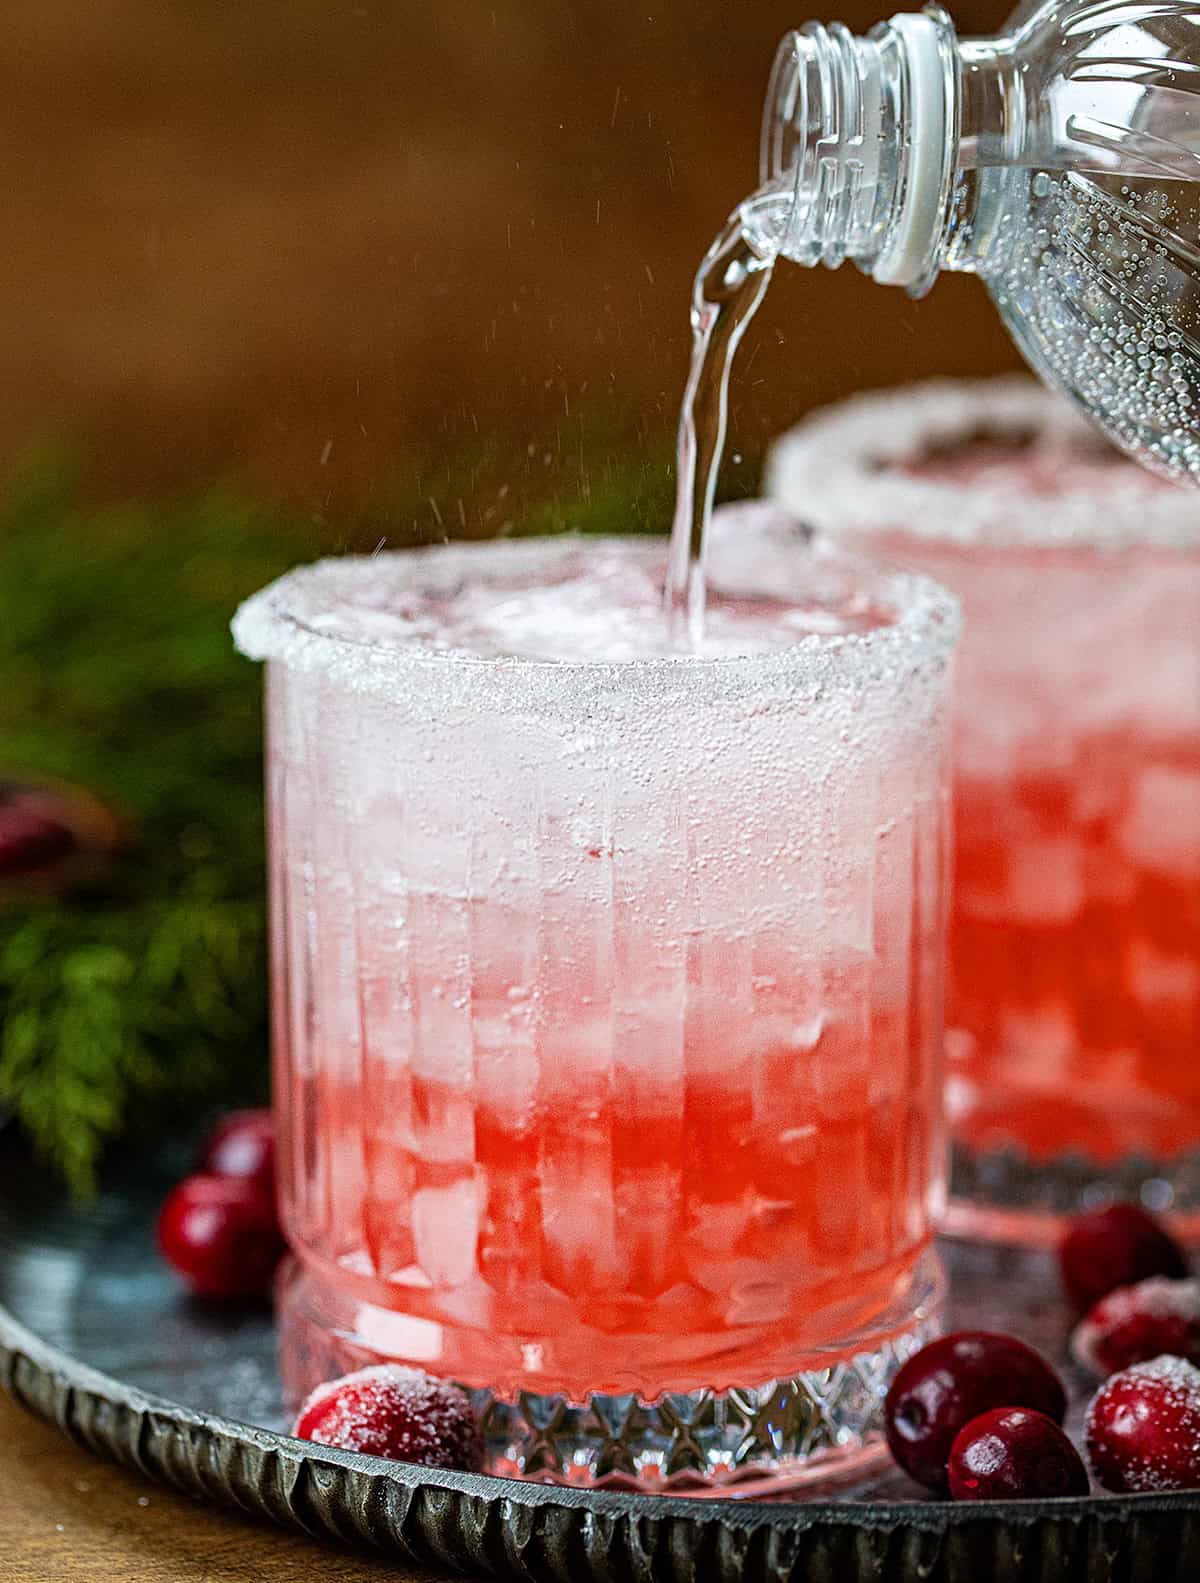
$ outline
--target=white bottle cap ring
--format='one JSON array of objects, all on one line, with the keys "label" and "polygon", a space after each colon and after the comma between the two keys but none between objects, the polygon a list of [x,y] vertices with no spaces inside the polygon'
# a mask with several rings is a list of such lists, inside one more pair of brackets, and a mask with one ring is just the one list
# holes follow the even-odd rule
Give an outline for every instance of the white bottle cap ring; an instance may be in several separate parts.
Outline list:
[{"label": "white bottle cap ring", "polygon": [[947,110],[938,22],[926,13],[901,13],[892,17],[889,24],[904,45],[910,103],[907,121],[910,135],[902,208],[885,246],[870,273],[882,284],[908,285],[921,280],[928,268],[941,205],[941,188],[946,156]]}]

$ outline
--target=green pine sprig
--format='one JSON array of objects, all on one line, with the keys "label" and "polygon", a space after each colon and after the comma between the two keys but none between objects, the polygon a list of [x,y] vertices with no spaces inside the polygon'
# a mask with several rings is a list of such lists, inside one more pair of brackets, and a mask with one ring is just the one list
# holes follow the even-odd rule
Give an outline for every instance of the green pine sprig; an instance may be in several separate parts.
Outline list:
[{"label": "green pine sprig", "polygon": [[314,549],[311,533],[219,495],[175,509],[76,510],[63,471],[42,467],[20,481],[0,509],[0,774],[20,779],[56,778],[79,784],[108,801],[129,826],[126,846],[87,891],[67,898],[12,897],[0,905],[0,1107],[10,1107],[40,1155],[56,1166],[78,1193],[92,1190],[103,1149],[115,1138],[202,1104],[261,1093],[265,1086],[266,998],[259,673],[233,651],[227,624],[238,599]]}]

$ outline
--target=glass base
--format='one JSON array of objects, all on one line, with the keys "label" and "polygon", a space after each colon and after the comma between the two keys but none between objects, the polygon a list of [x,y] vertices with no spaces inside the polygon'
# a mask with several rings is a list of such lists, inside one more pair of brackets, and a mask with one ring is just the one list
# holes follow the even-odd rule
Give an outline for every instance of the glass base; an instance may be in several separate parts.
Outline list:
[{"label": "glass base", "polygon": [[1065,1151],[1049,1160],[1035,1161],[1014,1145],[981,1154],[958,1144],[952,1150],[951,1199],[940,1229],[949,1237],[1040,1247],[1056,1246],[1070,1217],[1116,1200],[1134,1201],[1167,1219],[1176,1235],[1188,1242],[1200,1242],[1200,1150],[1164,1162],[1138,1155],[1111,1162],[1097,1162],[1076,1151]]},{"label": "glass base", "polygon": [[[870,1325],[834,1349],[831,1365],[750,1387],[670,1393],[652,1399],[634,1394],[592,1395],[580,1403],[561,1395],[523,1392],[505,1398],[485,1389],[468,1389],[485,1440],[487,1473],[556,1483],[677,1494],[744,1496],[775,1494],[802,1485],[857,1474],[883,1453],[882,1408],[890,1380],[904,1361],[938,1333],[945,1285],[940,1259],[931,1248],[919,1259],[907,1291]],[[293,1258],[281,1272],[277,1305],[281,1372],[287,1405],[292,1409],[319,1383],[373,1363],[421,1361],[387,1357],[346,1329],[329,1323],[318,1282]]]}]

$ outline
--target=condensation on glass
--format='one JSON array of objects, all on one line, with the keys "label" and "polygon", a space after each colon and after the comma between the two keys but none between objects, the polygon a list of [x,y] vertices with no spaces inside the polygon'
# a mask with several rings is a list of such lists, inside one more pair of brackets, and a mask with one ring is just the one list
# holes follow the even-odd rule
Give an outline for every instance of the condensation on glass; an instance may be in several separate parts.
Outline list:
[{"label": "condensation on glass", "polygon": [[[935,1326],[940,1288],[930,1229],[943,1204],[941,1014],[947,834],[947,694],[958,617],[953,601],[924,579],[865,571],[828,553],[782,557],[783,579],[819,578],[806,637],[746,657],[654,656],[550,660],[463,638],[443,643],[430,610],[476,593],[488,613],[603,557],[621,586],[641,578],[654,593],[643,618],[661,628],[662,542],[562,540],[354,558],[292,573],[249,602],[235,624],[242,650],[266,661],[276,1104],[281,1124],[283,1217],[296,1260],[282,1302],[284,1373],[293,1398],[325,1376],[382,1356],[418,1364],[472,1388],[496,1471],[661,1486],[822,1470],[877,1446],[882,1396],[892,1369]],[[720,599],[708,627],[722,642]]]}]

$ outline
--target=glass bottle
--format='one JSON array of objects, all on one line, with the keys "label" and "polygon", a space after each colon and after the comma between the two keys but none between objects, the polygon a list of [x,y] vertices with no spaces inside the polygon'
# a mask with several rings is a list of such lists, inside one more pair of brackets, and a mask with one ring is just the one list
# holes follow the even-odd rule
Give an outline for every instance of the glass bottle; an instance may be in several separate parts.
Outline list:
[{"label": "glass bottle", "polygon": [[875,279],[923,295],[943,268],[979,274],[1022,352],[1037,373],[1081,404],[1123,449],[1177,481],[1200,484],[1200,12],[1187,5],[1071,0],[1071,4],[1019,8],[1007,33],[990,39],[961,40],[941,8],[896,16],[859,38],[840,25],[808,24],[780,44],[768,92],[761,145],[761,187],[740,209],[746,239],[766,256],[835,267],[849,258]]}]

